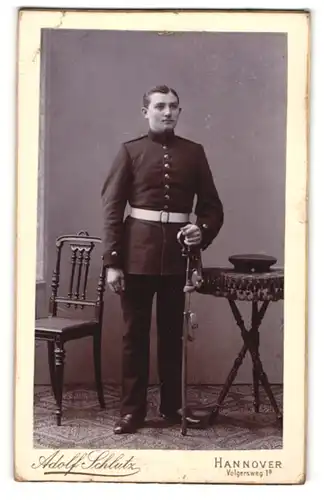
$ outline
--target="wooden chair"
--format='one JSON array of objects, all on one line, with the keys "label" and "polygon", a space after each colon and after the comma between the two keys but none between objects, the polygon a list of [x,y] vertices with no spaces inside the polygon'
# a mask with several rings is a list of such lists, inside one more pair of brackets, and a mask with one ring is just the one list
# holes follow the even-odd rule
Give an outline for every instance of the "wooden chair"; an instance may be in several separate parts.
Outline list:
[{"label": "wooden chair", "polygon": [[[44,318],[37,318],[35,324],[35,339],[47,341],[48,349],[48,359],[51,383],[57,406],[56,413],[57,425],[61,426],[62,412],[62,399],[65,352],[64,346],[66,342],[83,338],[89,336],[93,336],[93,349],[96,387],[101,408],[105,407],[101,375],[101,338],[103,314],[103,297],[105,289],[105,270],[101,256],[100,275],[97,284],[96,297],[91,300],[87,299],[87,290],[91,256],[92,252],[96,245],[102,243],[100,238],[92,237],[84,230],[75,235],[59,236],[56,241],[57,256],[55,268],[53,272],[51,287],[52,291],[49,302],[49,316]],[[57,295],[63,289],[60,281],[62,270],[62,261],[67,264],[62,257],[63,246],[64,248],[64,258],[66,253],[71,256],[71,273],[68,281],[64,270],[64,282],[69,284],[67,296]],[[62,308],[69,310],[78,309],[92,308],[94,312],[89,319],[82,317],[65,317],[69,315],[60,312]]]}]

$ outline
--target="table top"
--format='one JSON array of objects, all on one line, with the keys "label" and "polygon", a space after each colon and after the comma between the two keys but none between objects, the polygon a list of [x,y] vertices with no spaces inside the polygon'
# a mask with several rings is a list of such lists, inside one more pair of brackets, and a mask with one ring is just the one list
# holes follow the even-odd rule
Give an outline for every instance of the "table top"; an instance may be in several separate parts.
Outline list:
[{"label": "table top", "polygon": [[283,268],[273,268],[266,272],[260,273],[244,273],[235,271],[234,268],[218,267],[209,267],[203,269],[203,285],[197,290],[199,293],[213,295],[217,297],[223,297],[231,300],[254,301],[277,301],[284,299],[284,272]]}]

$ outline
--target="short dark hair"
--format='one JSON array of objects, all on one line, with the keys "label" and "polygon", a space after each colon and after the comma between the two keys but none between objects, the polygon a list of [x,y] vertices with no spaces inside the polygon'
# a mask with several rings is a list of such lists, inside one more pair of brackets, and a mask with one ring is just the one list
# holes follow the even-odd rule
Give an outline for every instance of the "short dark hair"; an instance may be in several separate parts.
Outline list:
[{"label": "short dark hair", "polygon": [[158,85],[146,91],[143,97],[143,105],[146,109],[149,105],[150,101],[150,96],[155,93],[160,93],[167,94],[172,92],[177,99],[179,105],[179,97],[176,91],[172,88],[166,85]]}]

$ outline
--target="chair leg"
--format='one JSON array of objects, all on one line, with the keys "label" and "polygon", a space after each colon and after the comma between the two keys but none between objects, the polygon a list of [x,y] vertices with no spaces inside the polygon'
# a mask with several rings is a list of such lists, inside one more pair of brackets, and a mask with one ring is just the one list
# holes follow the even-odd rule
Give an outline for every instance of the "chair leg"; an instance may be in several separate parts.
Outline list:
[{"label": "chair leg", "polygon": [[98,396],[99,403],[101,408],[104,409],[105,407],[105,403],[104,398],[102,381],[101,372],[101,334],[94,334],[93,339],[93,344],[94,364],[95,374],[96,388]]},{"label": "chair leg", "polygon": [[55,391],[56,395],[56,400],[57,408],[56,412],[57,425],[60,426],[62,417],[62,399],[63,389],[64,367],[65,351],[61,342],[62,341],[57,341],[59,342],[55,342],[55,347],[54,351],[55,355],[56,389]]},{"label": "chair leg", "polygon": [[55,361],[54,350],[54,346],[53,342],[48,341],[47,343],[48,351],[48,360],[50,377],[51,385],[54,396],[56,400],[56,390],[55,369]]}]

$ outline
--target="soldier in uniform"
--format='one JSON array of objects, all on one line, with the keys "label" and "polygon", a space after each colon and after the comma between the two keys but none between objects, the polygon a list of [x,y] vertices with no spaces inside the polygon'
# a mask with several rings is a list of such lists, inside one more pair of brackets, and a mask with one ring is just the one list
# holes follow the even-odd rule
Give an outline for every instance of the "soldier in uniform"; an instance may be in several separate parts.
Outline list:
[{"label": "soldier in uniform", "polygon": [[[178,136],[174,132],[181,110],[176,90],[160,84],[144,94],[142,112],[148,123],[148,134],[122,144],[109,172],[102,189],[104,228],[104,262],[107,267],[107,282],[113,292],[120,294],[124,323],[122,351],[122,392],[120,418],[113,429],[116,434],[133,433],[142,425],[146,416],[146,400],[149,371],[149,338],[153,298],[156,293],[158,348],[158,371],[160,382],[160,415],[171,422],[181,421],[181,373],[185,270],[186,261],[181,254],[181,248],[177,240],[177,233],[182,230],[186,245],[193,245],[203,250],[208,247],[218,233],[223,223],[223,209],[202,145]],[[189,221],[195,195],[197,199],[195,207],[196,220],[194,224]],[[130,206],[130,214],[123,220],[127,202]],[[188,424],[196,422],[188,415]]]}]

